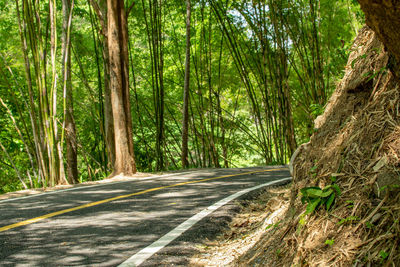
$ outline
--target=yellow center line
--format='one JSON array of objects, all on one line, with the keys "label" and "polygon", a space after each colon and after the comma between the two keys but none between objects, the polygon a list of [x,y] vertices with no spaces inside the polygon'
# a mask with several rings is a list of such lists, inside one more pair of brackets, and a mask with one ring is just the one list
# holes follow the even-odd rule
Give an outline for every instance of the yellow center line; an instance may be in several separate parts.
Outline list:
[{"label": "yellow center line", "polygon": [[67,213],[86,208],[91,207],[110,202],[116,200],[127,198],[134,196],[141,195],[147,193],[164,189],[186,185],[191,184],[209,181],[231,177],[256,173],[283,170],[287,168],[276,168],[272,169],[258,171],[254,171],[237,174],[227,175],[217,177],[201,179],[202,180],[196,180],[185,182],[183,182],[171,185],[153,188],[133,193],[118,196],[98,201],[89,203],[75,207],[54,212],[37,217],[12,224],[0,227],[0,232],[2,232],[15,228],[35,223],[39,221],[53,217]]}]

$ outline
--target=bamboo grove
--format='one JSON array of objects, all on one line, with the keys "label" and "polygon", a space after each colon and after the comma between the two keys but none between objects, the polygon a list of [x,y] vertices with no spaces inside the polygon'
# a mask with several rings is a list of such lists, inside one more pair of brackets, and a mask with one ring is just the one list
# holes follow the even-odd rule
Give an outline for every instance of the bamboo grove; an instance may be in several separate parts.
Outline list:
[{"label": "bamboo grove", "polygon": [[[171,170],[192,167],[236,167],[254,165],[285,164],[299,144],[308,140],[313,130],[313,121],[322,111],[345,65],[351,42],[363,20],[357,1],[301,0],[128,0],[124,1],[88,0],[15,0],[0,2],[0,171],[0,193],[26,188],[50,186],[105,178],[122,165],[127,164],[133,167],[124,172]],[[122,102],[119,111],[113,107],[115,98],[113,88],[122,80]],[[121,130],[115,123],[115,115],[123,121],[125,137],[121,139]],[[125,149],[129,157],[118,159],[119,149]],[[121,77],[115,77],[115,67],[120,68]],[[123,55],[113,58],[114,48]],[[122,46],[114,47],[112,43],[122,41]]]}]

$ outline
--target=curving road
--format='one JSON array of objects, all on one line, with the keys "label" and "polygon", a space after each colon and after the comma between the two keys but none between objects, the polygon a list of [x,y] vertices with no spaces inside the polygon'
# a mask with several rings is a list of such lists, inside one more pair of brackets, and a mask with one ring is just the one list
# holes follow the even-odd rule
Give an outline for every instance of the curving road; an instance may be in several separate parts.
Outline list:
[{"label": "curving road", "polygon": [[[207,237],[212,238],[233,211],[225,206],[213,212],[218,206],[207,208],[224,199],[222,205],[229,201],[228,197],[238,192],[246,193],[245,189],[252,190],[257,186],[274,181],[279,181],[290,176],[286,166],[272,166],[256,168],[198,170],[157,177],[75,188],[71,190],[39,195],[31,197],[0,201],[0,266],[117,266],[124,262],[123,266],[134,266],[142,262],[141,266],[154,266],[178,264],[185,264],[184,256],[193,252],[193,242]],[[162,237],[165,247],[161,247],[149,254],[147,249],[157,247],[155,242]],[[143,257],[143,250],[148,255],[137,262],[137,255]],[[205,210],[210,210],[199,217],[199,213]],[[186,225],[187,231],[182,230],[182,225]],[[201,221],[196,224],[195,217]]]}]

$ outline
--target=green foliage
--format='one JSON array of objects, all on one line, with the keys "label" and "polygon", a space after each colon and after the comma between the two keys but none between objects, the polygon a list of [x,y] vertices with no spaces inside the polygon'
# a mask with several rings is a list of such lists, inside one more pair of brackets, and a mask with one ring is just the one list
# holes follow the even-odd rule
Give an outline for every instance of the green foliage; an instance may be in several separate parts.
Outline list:
[{"label": "green foliage", "polygon": [[319,187],[305,187],[300,190],[302,196],[301,200],[303,204],[307,203],[305,215],[310,214],[319,207],[324,206],[328,212],[333,205],[337,197],[341,195],[341,190],[337,184],[327,185],[323,190]]},{"label": "green foliage", "polygon": [[318,167],[317,165],[314,165],[310,170],[311,173],[316,173],[316,171]]},{"label": "green foliage", "polygon": [[279,226],[281,222],[281,221],[276,222],[278,223],[271,224],[266,227],[266,230],[273,228],[275,229],[279,228]]},{"label": "green foliage", "polygon": [[354,205],[354,201],[352,200],[346,200],[345,202],[347,207],[350,208],[352,208]]},{"label": "green foliage", "polygon": [[387,73],[387,69],[386,67],[382,67],[382,68],[374,72],[372,71],[370,71],[364,74],[363,77],[368,77],[367,82],[375,78],[377,75],[382,73],[383,74]]},{"label": "green foliage", "polygon": [[389,255],[389,253],[385,252],[387,251],[381,250],[379,253],[379,254],[381,261],[382,264],[388,257]]},{"label": "green foliage", "polygon": [[334,239],[327,239],[325,242],[326,245],[333,246],[334,242],[335,242]]},{"label": "green foliage", "polygon": [[313,116],[315,118],[322,114],[323,114],[324,110],[324,107],[322,105],[318,104],[312,104],[310,105],[311,113]]},{"label": "green foliage", "polygon": [[[285,1],[274,7],[276,14],[268,6],[276,2],[268,2],[262,11],[258,1],[215,1],[222,15],[222,22],[218,18],[211,4],[206,1],[193,3],[192,16],[191,47],[189,161],[191,167],[206,167],[225,166],[236,167],[286,163],[291,155],[285,135],[287,123],[285,110],[292,110],[294,133],[298,144],[308,140],[313,131],[313,119],[322,113],[326,102],[342,74],[353,38],[363,23],[363,15],[356,1],[341,0],[337,1],[321,0],[314,1],[294,0]],[[76,0],[72,20],[72,82],[74,102],[74,114],[77,131],[79,180],[83,182],[102,179],[108,175],[112,166],[108,157],[105,136],[105,77],[101,23],[87,1]],[[10,110],[25,140],[25,145],[17,132],[9,114],[0,105],[0,139],[27,186],[38,187],[43,186],[35,175],[39,172],[37,159],[33,156],[33,168],[27,154],[35,155],[35,143],[29,110],[29,95],[19,32],[15,1],[0,1],[0,95]],[[156,111],[158,107],[154,100],[155,87],[151,84],[155,74],[152,65],[154,54],[151,49],[152,35],[148,35],[145,26],[149,16],[149,0],[134,4],[128,19],[130,64],[129,69],[134,149],[138,171],[154,171],[156,163]],[[166,159],[164,169],[180,169],[183,76],[185,55],[185,1],[164,1],[161,11],[162,46],[158,52],[163,52],[163,72],[165,96],[165,124],[163,153]],[[0,150],[0,193],[23,189],[17,173],[4,152]],[[46,25],[50,25],[48,6],[40,0],[38,8],[42,31],[35,33],[43,40],[47,55],[46,59],[50,61],[50,29],[46,30]],[[57,37],[56,70],[61,71],[61,2],[57,2]],[[63,89],[59,86],[55,93],[57,97],[56,116],[60,134],[63,121]],[[37,89],[38,83],[33,79],[33,104],[35,113],[39,114],[41,103]],[[34,54],[30,50],[27,55],[31,63],[31,74],[35,75],[32,62]],[[48,63],[41,69],[50,75],[52,67]],[[329,202],[322,198],[314,209]],[[265,14],[265,18],[259,19],[254,14]],[[311,13],[310,7],[318,8],[318,12]],[[316,177],[316,166],[310,171]],[[60,72],[58,85],[62,85]],[[235,53],[240,53],[239,59],[235,57]],[[282,93],[289,93],[286,99]],[[289,92],[282,92],[287,87]],[[282,41],[283,47],[277,44]]]},{"label": "green foliage", "polygon": [[336,224],[340,225],[345,224],[350,224],[359,220],[360,219],[356,216],[348,216],[348,217],[342,219]]},{"label": "green foliage", "polygon": [[400,188],[400,184],[392,184],[390,185],[386,185],[379,188],[379,191],[382,192],[386,190],[387,188],[390,192],[392,190],[396,190],[396,189]]},{"label": "green foliage", "polygon": [[282,253],[281,249],[277,248],[279,249],[276,249],[275,253],[276,257],[281,258],[282,257]]}]

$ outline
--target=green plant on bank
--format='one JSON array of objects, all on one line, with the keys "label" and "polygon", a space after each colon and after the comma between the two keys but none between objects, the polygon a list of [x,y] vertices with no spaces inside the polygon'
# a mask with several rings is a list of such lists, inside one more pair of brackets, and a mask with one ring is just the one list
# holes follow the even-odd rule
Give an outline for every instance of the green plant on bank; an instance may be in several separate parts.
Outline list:
[{"label": "green plant on bank", "polygon": [[340,225],[345,224],[350,224],[359,220],[360,219],[356,216],[349,216],[345,218],[343,218],[336,224]]},{"label": "green plant on bank", "polygon": [[381,264],[388,258],[389,254],[390,253],[385,252],[387,251],[381,250],[379,253],[381,260]]},{"label": "green plant on bank", "polygon": [[303,228],[306,223],[307,222],[305,217],[306,217],[304,213],[300,215],[300,217],[296,231],[296,234],[299,235],[300,235],[301,232]]},{"label": "green plant on bank", "polygon": [[371,222],[367,221],[365,224],[368,229],[372,229],[373,228],[373,224]]},{"label": "green plant on bank", "polygon": [[349,208],[353,208],[354,206],[354,201],[352,200],[346,200],[345,202],[347,207]]},{"label": "green plant on bank", "polygon": [[310,174],[314,179],[317,175],[317,169],[318,167],[316,159],[314,162],[314,166],[313,167],[312,166],[310,170]]},{"label": "green plant on bank", "polygon": [[391,185],[386,185],[379,188],[379,192],[383,192],[384,191],[387,189],[390,191],[395,190],[400,188],[400,185],[398,184],[395,184]]},{"label": "green plant on bank", "polygon": [[325,242],[326,245],[332,246],[334,243],[335,242],[334,239],[327,239]]},{"label": "green plant on bank", "polygon": [[306,187],[301,189],[300,191],[303,196],[302,196],[301,200],[303,204],[307,203],[305,215],[310,214],[320,207],[320,206],[324,206],[328,212],[330,210],[335,201],[336,197],[341,195],[341,190],[337,184],[331,184],[322,189],[319,187]]},{"label": "green plant on bank", "polygon": [[279,223],[280,225],[281,221],[276,222],[278,223],[268,225],[266,228],[266,230],[271,229],[273,227],[275,229],[279,228]]},{"label": "green plant on bank", "polygon": [[278,248],[275,253],[276,253],[277,258],[278,258],[282,257],[282,253],[281,249]]}]

